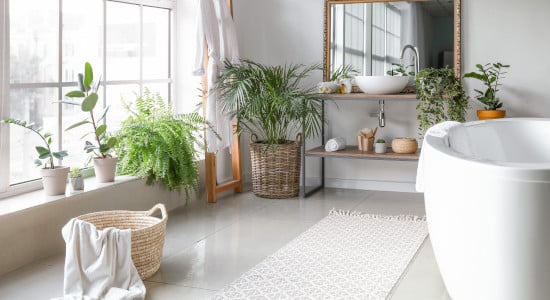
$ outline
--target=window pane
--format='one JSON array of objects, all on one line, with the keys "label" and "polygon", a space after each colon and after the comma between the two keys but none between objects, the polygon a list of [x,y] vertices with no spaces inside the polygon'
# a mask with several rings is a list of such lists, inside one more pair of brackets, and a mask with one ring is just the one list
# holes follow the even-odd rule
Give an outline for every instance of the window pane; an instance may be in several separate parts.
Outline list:
[{"label": "window pane", "polygon": [[[49,132],[53,134],[53,150],[57,150],[58,137],[57,133],[58,119],[57,109],[58,105],[53,103],[57,98],[57,88],[38,88],[36,89],[11,89],[10,94],[10,117],[23,120],[34,123],[43,128],[43,132]],[[39,157],[34,147],[44,145],[40,138],[34,133],[28,130],[18,126],[10,125],[10,184],[17,183],[34,179],[40,178],[39,167],[35,167],[34,160]]]},{"label": "window pane", "polygon": [[57,81],[58,75],[58,0],[20,0],[16,1],[10,1],[10,83],[51,82]]},{"label": "window pane", "polygon": [[75,0],[63,1],[63,28],[62,75],[64,81],[73,82],[77,82],[77,74],[83,72],[85,61],[90,62],[94,68],[95,78],[97,80],[102,72],[102,62],[101,58],[103,53],[102,48],[103,42],[102,13],[103,1]]},{"label": "window pane", "polygon": [[107,14],[106,18],[107,24],[107,34],[106,38],[107,42],[107,59],[106,63],[107,67],[106,76],[108,80],[134,80],[139,79],[139,37],[140,33],[139,18],[139,6],[131,4],[107,1]]},{"label": "window pane", "polygon": [[109,111],[107,117],[107,128],[109,132],[112,132],[118,130],[122,121],[127,118],[128,114],[124,107],[123,108],[122,100],[126,102],[134,102],[136,98],[139,93],[139,86],[135,84],[129,84],[127,85],[110,85],[106,87],[107,105],[110,105]]},{"label": "window pane", "polygon": [[143,7],[143,79],[149,79],[168,78],[169,52],[169,10],[165,9],[148,7]]}]

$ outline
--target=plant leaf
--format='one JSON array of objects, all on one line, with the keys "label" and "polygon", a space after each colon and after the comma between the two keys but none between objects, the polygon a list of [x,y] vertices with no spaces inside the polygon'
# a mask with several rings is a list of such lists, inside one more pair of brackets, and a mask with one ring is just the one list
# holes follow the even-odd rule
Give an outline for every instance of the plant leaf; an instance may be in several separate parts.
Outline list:
[{"label": "plant leaf", "polygon": [[76,90],[72,91],[71,91],[64,95],[67,97],[72,98],[81,98],[85,97],[85,96],[84,92]]},{"label": "plant leaf", "polygon": [[96,136],[100,136],[104,133],[105,133],[107,126],[105,124],[101,124],[103,125],[98,126],[95,132]]},{"label": "plant leaf", "polygon": [[35,159],[34,162],[34,164],[38,167],[42,165],[42,161],[39,159]]},{"label": "plant leaf", "polygon": [[60,159],[67,156],[68,154],[68,152],[64,150],[57,152],[52,152],[52,154],[55,158]]},{"label": "plant leaf", "polygon": [[88,62],[86,62],[85,65],[85,70],[83,84],[86,91],[90,89],[91,84],[93,80],[93,72],[91,64]]},{"label": "plant leaf", "polygon": [[92,93],[86,97],[82,103],[81,110],[82,108],[82,111],[88,112],[93,110],[98,100],[98,96],[96,93]]},{"label": "plant leaf", "polygon": [[48,155],[49,156],[50,153],[48,149],[44,147],[40,146],[36,146],[35,148],[39,155],[41,156],[45,154],[47,158]]},{"label": "plant leaf", "polygon": [[91,123],[91,122],[87,120],[83,120],[83,121],[78,122],[66,128],[65,131],[67,131],[71,129],[75,128],[84,124]]}]

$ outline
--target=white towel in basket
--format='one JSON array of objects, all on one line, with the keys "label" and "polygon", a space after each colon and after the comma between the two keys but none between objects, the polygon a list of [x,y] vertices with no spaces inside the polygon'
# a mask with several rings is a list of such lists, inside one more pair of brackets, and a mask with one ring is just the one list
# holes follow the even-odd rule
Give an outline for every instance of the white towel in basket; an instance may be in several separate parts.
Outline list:
[{"label": "white towel in basket", "polygon": [[325,145],[325,151],[330,152],[332,152],[345,149],[346,145],[346,140],[342,137],[336,137],[338,138],[333,138],[327,141]]},{"label": "white towel in basket", "polygon": [[64,297],[58,299],[68,300],[85,299],[132,300],[145,298],[146,289],[131,259],[131,230],[122,230],[114,228],[108,228],[98,231],[94,225],[73,217],[61,230],[66,243],[66,252],[64,282]]}]

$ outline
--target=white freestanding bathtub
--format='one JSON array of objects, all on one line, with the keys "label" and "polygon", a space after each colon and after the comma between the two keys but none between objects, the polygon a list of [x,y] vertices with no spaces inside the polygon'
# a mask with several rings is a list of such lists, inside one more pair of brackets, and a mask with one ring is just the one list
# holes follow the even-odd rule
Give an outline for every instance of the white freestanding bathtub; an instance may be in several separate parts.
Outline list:
[{"label": "white freestanding bathtub", "polygon": [[425,137],[418,169],[417,188],[424,193],[428,227],[437,263],[450,296],[455,300],[550,300],[550,119],[501,119],[460,124],[440,124],[429,130]]}]

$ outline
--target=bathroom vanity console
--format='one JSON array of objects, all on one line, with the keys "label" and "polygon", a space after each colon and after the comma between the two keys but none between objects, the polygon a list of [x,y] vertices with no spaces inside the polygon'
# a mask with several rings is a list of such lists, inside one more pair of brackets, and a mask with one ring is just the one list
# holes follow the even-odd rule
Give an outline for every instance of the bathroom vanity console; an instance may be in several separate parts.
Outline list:
[{"label": "bathroom vanity console", "polygon": [[[413,154],[400,154],[392,152],[390,147],[386,153],[380,154],[372,152],[359,151],[357,146],[346,146],[346,149],[333,152],[326,152],[324,148],[325,141],[325,129],[323,125],[321,136],[321,141],[322,145],[313,148],[309,148],[304,140],[302,147],[302,153],[304,158],[302,164],[302,174],[301,195],[306,198],[324,187],[325,183],[325,158],[347,158],[360,159],[381,160],[404,161],[418,161],[420,150]],[[325,108],[325,104],[326,100],[335,101],[353,100],[354,101],[376,101],[383,100],[396,101],[400,100],[407,101],[416,101],[416,94],[403,94],[381,95],[358,93],[353,93],[349,94],[322,94],[322,115],[324,124]],[[320,185],[313,187],[306,186],[306,157],[319,157],[321,160],[321,168]]]}]

